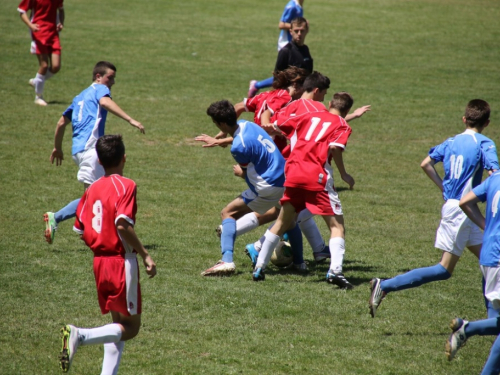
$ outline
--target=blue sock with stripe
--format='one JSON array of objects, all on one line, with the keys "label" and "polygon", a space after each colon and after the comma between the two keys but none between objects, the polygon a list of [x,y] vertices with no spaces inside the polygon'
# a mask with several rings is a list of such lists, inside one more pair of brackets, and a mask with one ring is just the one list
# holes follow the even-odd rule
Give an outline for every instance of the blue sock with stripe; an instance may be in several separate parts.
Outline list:
[{"label": "blue sock with stripe", "polygon": [[234,244],[236,236],[236,223],[235,219],[229,218],[222,221],[221,247],[222,255],[222,261],[227,262],[233,262],[233,258]]},{"label": "blue sock with stripe", "polygon": [[410,271],[406,273],[387,280],[383,280],[380,285],[382,290],[386,293],[396,291],[417,287],[427,283],[449,279],[452,275],[439,263],[434,266],[416,269]]}]

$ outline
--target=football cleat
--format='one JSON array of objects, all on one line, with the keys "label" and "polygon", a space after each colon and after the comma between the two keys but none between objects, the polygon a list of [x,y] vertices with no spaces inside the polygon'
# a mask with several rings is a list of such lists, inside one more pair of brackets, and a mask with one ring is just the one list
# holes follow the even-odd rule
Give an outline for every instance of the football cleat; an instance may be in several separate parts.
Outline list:
[{"label": "football cleat", "polygon": [[68,372],[75,354],[76,354],[79,345],[78,336],[78,328],[71,325],[66,325],[61,329],[62,337],[62,347],[59,358],[60,360],[60,366],[63,372]]},{"label": "football cleat", "polygon": [[201,273],[202,276],[224,276],[233,274],[235,271],[235,266],[234,262],[224,262],[221,260],[218,262],[212,267],[206,270]]},{"label": "football cleat", "polygon": [[247,244],[245,248],[245,252],[248,257],[249,257],[252,263],[253,267],[255,267],[259,253],[255,248],[254,244]]},{"label": "football cleat", "polygon": [[300,264],[292,264],[292,268],[297,271],[301,273],[303,273],[308,272],[308,268],[306,263],[304,262]]},{"label": "football cleat", "polygon": [[450,328],[452,329],[453,333],[449,337],[445,345],[445,349],[446,355],[450,362],[455,356],[457,352],[461,347],[465,345],[467,338],[465,332],[465,328],[469,322],[460,318],[454,318],[450,324]]},{"label": "football cleat", "polygon": [[44,215],[44,220],[46,225],[45,234],[45,238],[48,243],[51,244],[53,243],[55,235],[55,231],[57,230],[57,224],[55,220],[55,217],[54,213],[50,212],[46,212]]},{"label": "football cleat", "polygon": [[219,225],[215,230],[216,233],[219,238],[221,238],[222,232],[222,225]]},{"label": "football cleat", "polygon": [[380,286],[382,280],[378,278],[375,278],[370,281],[370,285],[371,293],[369,301],[370,315],[373,317],[371,318],[375,317],[376,311],[382,300],[385,297],[386,293],[382,291],[381,287]]},{"label": "football cleat", "polygon": [[265,276],[264,271],[262,268],[256,268],[253,273],[252,276],[253,281],[259,282],[257,281],[263,281],[265,280]]},{"label": "football cleat", "polygon": [[36,97],[34,101],[35,104],[41,106],[46,106],[49,104],[41,97]]},{"label": "football cleat", "polygon": [[354,287],[344,276],[342,273],[334,273],[334,271],[333,270],[329,270],[326,275],[326,279],[328,283],[336,285],[341,289],[353,289]]},{"label": "football cleat", "polygon": [[35,85],[33,77],[31,80],[30,78],[28,82],[29,84],[32,88],[35,88]]},{"label": "football cleat", "polygon": [[323,263],[325,260],[330,258],[331,257],[330,253],[329,246],[325,245],[323,249],[319,252],[313,253],[314,258],[316,263]]},{"label": "football cleat", "polygon": [[255,85],[256,85],[257,81],[255,80],[251,80],[249,84],[249,88],[247,96],[247,98],[252,98],[257,94],[258,90]]}]

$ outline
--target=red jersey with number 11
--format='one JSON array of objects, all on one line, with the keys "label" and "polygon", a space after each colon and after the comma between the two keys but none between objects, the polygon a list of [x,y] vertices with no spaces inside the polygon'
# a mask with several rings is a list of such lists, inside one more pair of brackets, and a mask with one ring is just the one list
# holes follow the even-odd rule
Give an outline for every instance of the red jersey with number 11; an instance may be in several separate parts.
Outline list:
[{"label": "red jersey with number 11", "polygon": [[286,162],[285,169],[285,186],[299,188],[311,191],[321,191],[326,189],[328,182],[333,189],[333,175],[330,163],[331,157],[328,148],[333,145],[344,149],[352,130],[345,120],[340,116],[329,113],[322,103],[308,99],[300,99],[293,102],[275,115],[273,119],[277,125],[291,141],[291,152]]},{"label": "red jersey with number 11", "polygon": [[92,184],[86,191],[80,201],[77,209],[74,230],[78,233],[83,235],[83,239],[87,246],[89,246],[96,256],[125,256],[125,253],[131,253],[135,250],[120,237],[116,227],[117,222],[121,217],[134,226],[137,208],[136,199],[136,185],[134,181],[119,175],[115,175],[104,176]]}]

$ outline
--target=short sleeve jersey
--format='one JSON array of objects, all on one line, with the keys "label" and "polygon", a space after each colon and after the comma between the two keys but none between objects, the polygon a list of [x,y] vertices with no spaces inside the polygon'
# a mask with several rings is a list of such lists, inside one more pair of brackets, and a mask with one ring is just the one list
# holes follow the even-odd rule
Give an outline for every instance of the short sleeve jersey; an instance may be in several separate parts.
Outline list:
[{"label": "short sleeve jersey", "polygon": [[[297,0],[290,0],[286,5],[284,9],[283,13],[280,19],[281,22],[289,23],[295,18],[299,17],[303,17],[303,7],[299,4]],[[288,30],[281,29],[280,32],[278,42],[278,52],[282,48],[289,42],[291,41],[291,36]]]},{"label": "short sleeve jersey", "polygon": [[284,168],[285,162],[283,157],[269,135],[258,125],[248,121],[243,120],[239,120],[237,130],[233,136],[233,141],[231,149],[231,153],[236,162],[246,169],[246,181],[250,189],[256,194],[265,189],[271,187],[282,187],[284,182]]},{"label": "short sleeve jersey", "polygon": [[74,229],[77,233],[82,234],[84,242],[89,246],[96,256],[125,256],[125,253],[130,253],[134,251],[132,247],[120,238],[116,226],[118,220],[122,218],[134,225],[137,208],[136,199],[136,185],[134,181],[119,175],[109,175],[101,178],[95,182],[87,189],[79,203],[77,208]]},{"label": "short sleeve jersey", "polygon": [[291,101],[291,97],[287,91],[288,90],[280,89],[270,91],[261,93],[257,95],[252,98],[246,98],[244,101],[246,112],[254,112],[254,121],[258,126],[262,125],[261,120],[262,113],[268,108],[271,112],[271,116],[275,112],[287,105]]},{"label": "short sleeve jersey", "polygon": [[436,162],[443,162],[443,165],[445,174],[443,180],[443,196],[444,200],[453,199],[459,200],[473,188],[481,183],[483,169],[490,170],[495,169],[499,169],[499,166],[495,143],[484,135],[468,129],[466,131],[448,139],[441,144],[430,149],[429,156]]},{"label": "short sleeve jersey", "polygon": [[20,13],[26,13],[31,10],[31,22],[39,26],[39,31],[33,34],[35,38],[44,44],[49,40],[51,40],[57,33],[57,10],[63,8],[63,0],[22,0],[17,8]]},{"label": "short sleeve jersey", "polygon": [[279,51],[275,67],[275,71],[282,71],[292,66],[304,69],[310,73],[314,72],[313,71],[313,59],[310,54],[309,49],[307,45],[298,46],[294,42],[290,42],[284,47]]},{"label": "short sleeve jersey", "polygon": [[299,188],[311,191],[320,191],[333,187],[333,175],[330,162],[329,147],[333,145],[345,149],[349,137],[352,131],[350,127],[342,117],[329,113],[322,103],[307,99],[299,99],[286,107],[273,118],[278,126],[287,136],[291,142],[291,152],[286,162],[285,171],[286,178],[284,186]]},{"label": "short sleeve jersey", "polygon": [[102,97],[111,97],[109,88],[102,84],[94,83],[74,98],[72,104],[63,112],[63,116],[71,119],[72,123],[73,136],[72,149],[72,155],[94,147],[98,138],[104,135],[106,118],[108,111],[101,107],[99,102]]},{"label": "short sleeve jersey", "polygon": [[485,212],[486,223],[480,257],[479,261],[481,265],[491,267],[496,267],[500,266],[500,210],[499,206],[500,200],[500,172],[495,172],[481,184],[473,189],[474,194],[483,202],[487,201]]}]

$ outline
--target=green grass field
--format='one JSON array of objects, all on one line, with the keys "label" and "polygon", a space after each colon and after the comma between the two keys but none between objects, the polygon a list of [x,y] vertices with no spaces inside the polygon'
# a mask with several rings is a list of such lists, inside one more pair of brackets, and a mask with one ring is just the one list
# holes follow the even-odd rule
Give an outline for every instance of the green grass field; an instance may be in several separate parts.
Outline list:
[{"label": "green grass field", "polygon": [[[136,230],[158,265],[158,276],[152,279],[143,278],[143,327],[138,337],[126,344],[119,374],[479,374],[487,357],[493,337],[474,337],[451,363],[443,353],[450,320],[457,315],[472,320],[485,318],[479,266],[472,254],[466,253],[450,280],[388,295],[374,320],[368,315],[369,279],[390,277],[413,268],[435,264],[441,255],[433,247],[442,201],[439,191],[418,167],[430,148],[462,130],[461,116],[468,100],[482,97],[492,105],[491,125],[484,134],[500,142],[500,51],[500,3],[495,0],[418,0],[307,0],[303,6],[311,27],[307,40],[317,70],[332,78],[331,94],[342,89],[353,93],[356,106],[372,104],[372,111],[352,124],[353,132],[344,158],[347,170],[357,181],[352,191],[335,175],[347,222],[345,274],[357,287],[349,292],[341,291],[323,282],[328,265],[315,266],[309,246],[304,247],[310,270],[305,276],[270,268],[265,283],[252,283],[250,262],[243,253],[244,245],[262,235],[263,228],[237,239],[235,254],[237,274],[229,278],[203,278],[198,274],[220,258],[219,243],[214,232],[222,207],[245,189],[245,183],[232,175],[232,158],[228,149],[204,149],[192,140],[197,134],[218,132],[204,112],[211,102],[226,98],[234,103],[246,96],[249,80],[267,78],[274,66],[277,24],[286,1],[177,0],[138,2],[125,1],[67,0],[61,72],[45,85],[45,98],[50,105],[44,108],[33,105],[34,94],[26,82],[36,74],[36,58],[29,55],[29,34],[16,11],[17,1],[0,1],[0,239],[2,258],[0,265],[0,298],[3,316],[0,322],[0,374],[58,374],[59,328],[66,323],[89,328],[111,322],[99,312],[92,272],[92,254],[72,230],[72,220],[60,224],[53,246],[43,242],[43,212],[56,211],[83,193],[70,155],[71,131],[67,130],[64,141],[65,161],[59,168],[49,162],[56,122],[73,97],[90,84],[94,62],[105,59],[118,66],[113,99],[146,127],[146,136],[110,114],[105,132],[123,134],[128,156],[125,174],[137,182],[139,207]],[[99,374],[103,347],[81,347],[72,366],[72,374]],[[327,236],[326,226],[318,220],[323,235]]]}]

